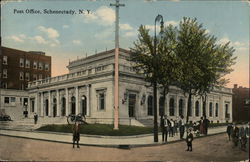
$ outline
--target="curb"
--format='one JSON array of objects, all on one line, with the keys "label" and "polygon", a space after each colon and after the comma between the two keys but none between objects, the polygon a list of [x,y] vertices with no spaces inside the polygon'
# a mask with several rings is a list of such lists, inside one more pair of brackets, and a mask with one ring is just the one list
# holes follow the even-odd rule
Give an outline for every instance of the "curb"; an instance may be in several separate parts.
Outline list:
[{"label": "curb", "polygon": [[[170,141],[166,143],[162,143],[158,142],[159,143],[145,144],[114,144],[107,144],[109,145],[103,144],[85,144],[79,143],[79,145],[84,146],[91,146],[98,147],[113,148],[126,149],[142,147],[160,146],[162,145],[171,144],[179,142],[182,142],[186,140],[184,139],[177,139],[179,140]],[[36,140],[40,141],[53,142],[67,144],[72,144],[72,142],[60,141],[45,139],[41,139],[29,137],[18,136],[14,135],[10,135],[2,134],[0,132],[0,136],[4,136],[11,137],[20,138]],[[202,136],[194,137],[195,139],[198,138],[202,138],[210,136],[212,136],[220,134],[224,134],[226,132],[218,132],[220,133],[209,134],[205,136]]]}]

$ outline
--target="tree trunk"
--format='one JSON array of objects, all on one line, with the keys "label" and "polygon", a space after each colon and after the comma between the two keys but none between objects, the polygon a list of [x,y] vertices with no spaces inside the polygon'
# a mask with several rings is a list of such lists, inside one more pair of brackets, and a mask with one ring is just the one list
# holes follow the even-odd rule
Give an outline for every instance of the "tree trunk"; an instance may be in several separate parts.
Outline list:
[{"label": "tree trunk", "polygon": [[153,92],[154,98],[153,96],[154,102],[153,102],[154,104],[154,142],[158,142],[158,126],[157,115],[158,117],[157,110],[157,83],[155,80],[153,87]]},{"label": "tree trunk", "polygon": [[187,114],[186,122],[188,125],[190,110],[191,112],[191,101],[192,93],[189,93],[188,100]]}]

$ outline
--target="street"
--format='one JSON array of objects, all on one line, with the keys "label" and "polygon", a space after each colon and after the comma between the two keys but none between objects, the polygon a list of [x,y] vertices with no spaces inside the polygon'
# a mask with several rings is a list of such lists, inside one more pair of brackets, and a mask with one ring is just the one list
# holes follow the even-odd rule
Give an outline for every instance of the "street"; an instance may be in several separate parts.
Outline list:
[{"label": "street", "polygon": [[142,147],[133,148],[129,149],[123,149],[113,148],[85,146],[81,145],[80,149],[74,148],[73,150],[72,145],[52,142],[47,142],[43,141],[20,138],[9,137],[5,136],[1,136],[0,141],[1,145],[0,150],[0,160],[15,160],[26,161],[31,160],[38,161],[55,161],[53,160],[62,161],[166,161],[168,160],[177,161],[233,161],[246,160],[248,157],[248,152],[241,151],[239,148],[234,148],[231,142],[228,141],[226,134],[217,135],[201,138],[195,139],[193,143],[193,152],[186,152],[186,145],[185,141],[173,143],[165,145]]}]

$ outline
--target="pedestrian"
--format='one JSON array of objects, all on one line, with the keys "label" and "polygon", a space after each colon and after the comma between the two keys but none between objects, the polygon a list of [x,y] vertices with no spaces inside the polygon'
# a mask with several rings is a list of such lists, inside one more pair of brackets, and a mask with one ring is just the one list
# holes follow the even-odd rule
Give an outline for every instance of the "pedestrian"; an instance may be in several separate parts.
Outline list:
[{"label": "pedestrian", "polygon": [[38,116],[35,112],[34,117],[34,124],[37,124],[38,118]]},{"label": "pedestrian", "polygon": [[170,122],[168,118],[167,119],[167,115],[165,115],[164,120],[165,134],[165,142],[167,142],[168,133],[169,135],[170,133]]},{"label": "pedestrian", "polygon": [[172,118],[170,121],[170,132],[169,137],[171,133],[171,137],[175,136],[174,135],[174,122]]},{"label": "pedestrian", "polygon": [[246,145],[247,141],[246,130],[244,127],[241,127],[239,130],[239,134],[240,148],[244,151],[246,151]]},{"label": "pedestrian", "polygon": [[162,133],[162,142],[166,141],[164,139],[166,138],[164,138],[166,134],[165,125],[164,123],[165,119],[165,118],[162,114],[161,116],[161,120],[160,124]]},{"label": "pedestrian", "polygon": [[180,116],[179,125],[180,135],[180,139],[183,139],[184,134],[185,130],[185,123],[184,116],[182,115]]},{"label": "pedestrian", "polygon": [[231,123],[229,123],[227,127],[227,132],[229,140],[230,141],[231,140],[230,136],[231,138],[232,128],[233,128]]},{"label": "pedestrian", "polygon": [[207,116],[204,116],[203,126],[204,128],[204,134],[207,135],[208,133],[208,129],[210,121],[205,117]]},{"label": "pedestrian", "polygon": [[239,136],[239,129],[236,124],[233,125],[232,134],[231,132],[232,136],[232,140],[234,144],[235,148],[236,147],[238,146]]},{"label": "pedestrian", "polygon": [[192,132],[192,128],[189,128],[187,132],[187,139],[186,137],[187,147],[188,147],[186,151],[192,151],[193,150],[192,147],[193,136]]},{"label": "pedestrian", "polygon": [[200,129],[199,127],[200,131],[200,134],[205,134],[204,125],[204,121],[203,117],[201,117],[199,123]]},{"label": "pedestrian", "polygon": [[75,122],[74,126],[73,124],[73,149],[75,145],[75,141],[77,145],[77,148],[81,148],[79,147],[80,135],[80,126],[78,122]]}]

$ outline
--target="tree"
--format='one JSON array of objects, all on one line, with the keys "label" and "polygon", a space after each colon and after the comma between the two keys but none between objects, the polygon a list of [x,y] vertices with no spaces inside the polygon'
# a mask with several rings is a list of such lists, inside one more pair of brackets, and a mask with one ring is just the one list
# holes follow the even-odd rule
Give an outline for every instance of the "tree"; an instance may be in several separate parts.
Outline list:
[{"label": "tree", "polygon": [[[134,46],[131,50],[132,56],[131,54],[132,61],[135,61],[135,66],[138,72],[139,73],[144,75],[145,81],[149,82],[154,87],[155,83],[160,84],[163,90],[163,105],[165,105],[165,99],[167,94],[169,90],[169,86],[173,84],[177,79],[179,75],[177,74],[178,70],[178,60],[176,56],[174,51],[176,47],[176,31],[178,30],[171,25],[163,29],[163,34],[161,38],[162,39],[158,39],[157,46],[157,53],[155,56],[154,49],[154,38],[149,35],[149,30],[144,27],[146,26],[140,26],[139,30],[138,41],[134,42]],[[154,133],[158,136],[158,129],[154,129]],[[154,127],[157,128],[157,121],[154,121]],[[165,106],[163,106],[163,110],[165,111]],[[164,111],[162,115],[161,113],[161,118],[164,113]]]},{"label": "tree", "polygon": [[188,99],[187,122],[189,117],[191,108],[191,101],[192,95],[205,95],[210,92],[213,87],[225,85],[226,81],[223,77],[224,76],[232,71],[231,67],[235,62],[236,57],[233,57],[234,48],[229,46],[229,42],[223,45],[221,44],[217,44],[216,39],[214,36],[207,34],[205,29],[203,29],[202,24],[199,24],[196,19],[186,18],[184,17],[180,23],[178,31],[176,53],[177,57],[181,60],[181,78],[177,85],[188,95]]}]

